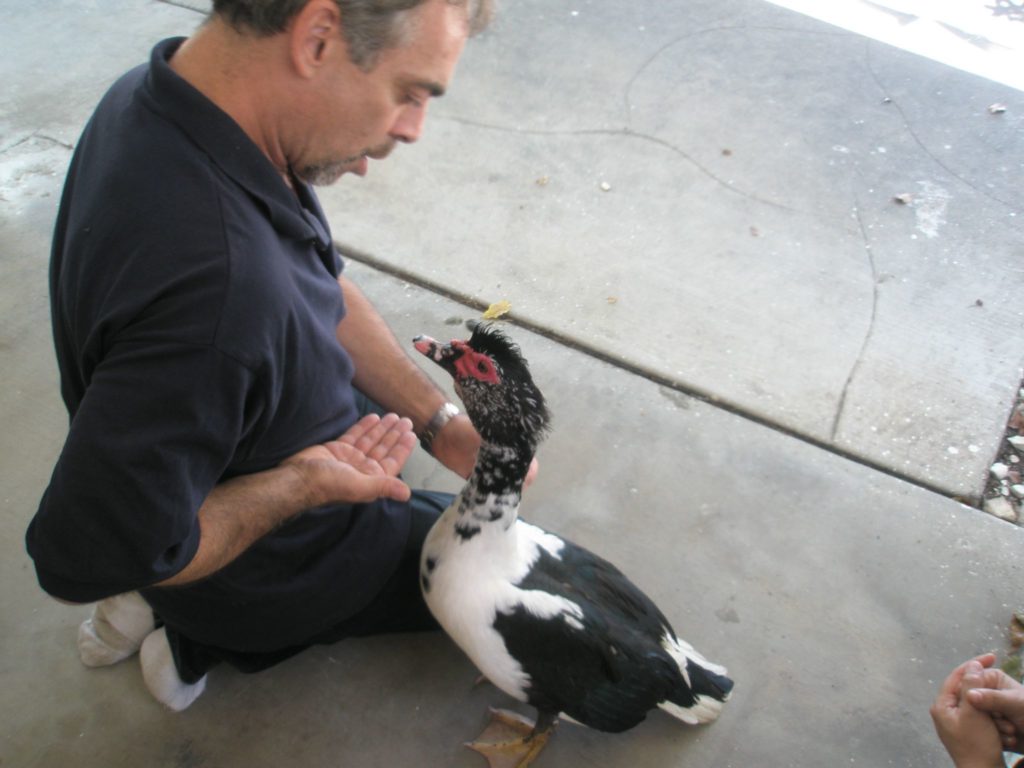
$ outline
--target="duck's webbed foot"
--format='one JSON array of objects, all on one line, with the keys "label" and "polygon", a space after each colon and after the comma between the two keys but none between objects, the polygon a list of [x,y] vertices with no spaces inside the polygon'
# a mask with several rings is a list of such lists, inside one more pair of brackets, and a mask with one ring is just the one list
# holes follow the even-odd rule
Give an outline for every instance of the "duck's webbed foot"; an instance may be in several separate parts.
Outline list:
[{"label": "duck's webbed foot", "polygon": [[482,754],[488,761],[490,768],[525,768],[531,764],[543,749],[554,730],[557,718],[557,714],[539,713],[536,723],[512,711],[490,708],[491,721],[475,741],[465,744],[469,748]]}]

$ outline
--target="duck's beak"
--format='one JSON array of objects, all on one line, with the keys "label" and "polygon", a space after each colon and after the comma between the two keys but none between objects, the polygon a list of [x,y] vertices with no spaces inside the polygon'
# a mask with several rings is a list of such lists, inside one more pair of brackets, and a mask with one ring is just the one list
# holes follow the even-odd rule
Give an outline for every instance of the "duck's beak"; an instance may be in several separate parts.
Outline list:
[{"label": "duck's beak", "polygon": [[443,345],[431,337],[423,335],[419,335],[413,339],[413,345],[418,351],[436,362],[440,363]]},{"label": "duck's beak", "polygon": [[451,343],[443,344],[428,336],[422,335],[413,338],[413,346],[422,354],[435,362],[454,376],[454,361],[458,356]]}]

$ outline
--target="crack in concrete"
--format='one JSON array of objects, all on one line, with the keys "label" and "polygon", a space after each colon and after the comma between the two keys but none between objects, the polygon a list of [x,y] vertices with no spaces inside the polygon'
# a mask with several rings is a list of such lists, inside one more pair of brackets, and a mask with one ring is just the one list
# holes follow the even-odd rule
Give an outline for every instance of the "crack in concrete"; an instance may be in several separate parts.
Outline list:
[{"label": "crack in concrete", "polygon": [[0,155],[4,154],[33,139],[39,139],[65,148],[69,150],[73,150],[75,146],[54,138],[43,134],[38,131],[35,131],[27,135],[0,149]]},{"label": "crack in concrete", "polygon": [[857,373],[862,363],[875,329],[878,305],[879,301],[878,274],[871,243],[861,215],[859,198],[855,197],[855,206],[853,210],[862,238],[870,269],[872,286],[872,304],[868,326],[859,351],[850,370],[843,387],[837,404],[836,413],[831,427],[830,440],[834,443],[837,437],[841,420],[844,414],[848,392]]},{"label": "crack in concrete", "polygon": [[624,95],[627,123],[630,122],[632,107],[630,96],[634,84],[641,74],[668,49],[694,38],[713,33],[737,31],[755,31],[778,32],[835,36],[848,36],[849,33],[824,31],[804,30],[787,27],[776,27],[765,25],[727,25],[718,27],[710,27],[685,34],[666,43],[649,57],[636,71],[627,84]]},{"label": "crack in concrete", "polygon": [[949,175],[980,195],[1004,206],[1013,211],[1017,210],[1015,204],[998,196],[975,184],[957,172],[943,161],[939,156],[929,149],[917,133],[899,102],[891,97],[871,63],[871,51],[873,47],[871,40],[865,40],[865,68],[882,94],[899,113],[905,129],[924,154]]},{"label": "crack in concrete", "polygon": [[732,193],[774,208],[792,213],[803,214],[804,212],[739,188],[722,179],[683,150],[672,143],[654,136],[634,131],[627,127],[621,128],[592,129],[549,130],[507,127],[455,116],[446,116],[439,118],[464,125],[507,133],[556,137],[570,136],[617,136],[649,142],[677,154],[706,176]]}]

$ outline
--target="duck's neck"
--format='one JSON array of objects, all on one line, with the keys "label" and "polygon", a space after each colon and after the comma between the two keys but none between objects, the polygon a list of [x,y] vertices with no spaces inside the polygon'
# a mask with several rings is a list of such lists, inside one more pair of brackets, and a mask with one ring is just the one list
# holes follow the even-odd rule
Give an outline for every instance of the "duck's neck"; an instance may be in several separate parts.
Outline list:
[{"label": "duck's neck", "polygon": [[516,520],[524,482],[533,457],[533,449],[529,446],[501,446],[484,442],[481,446],[473,472],[460,494],[457,505],[458,518],[455,524],[456,533],[464,539],[470,539],[487,527],[499,526],[503,530],[507,530]]}]

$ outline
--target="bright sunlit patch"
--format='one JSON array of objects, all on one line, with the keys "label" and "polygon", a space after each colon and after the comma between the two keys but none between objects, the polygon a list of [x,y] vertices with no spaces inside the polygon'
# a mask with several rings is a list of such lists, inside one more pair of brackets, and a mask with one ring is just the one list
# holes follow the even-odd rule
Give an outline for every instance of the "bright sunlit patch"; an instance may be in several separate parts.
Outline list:
[{"label": "bright sunlit patch", "polygon": [[775,4],[851,31],[1020,90],[1024,90],[1024,2],[1020,0],[826,0],[768,0]]}]

